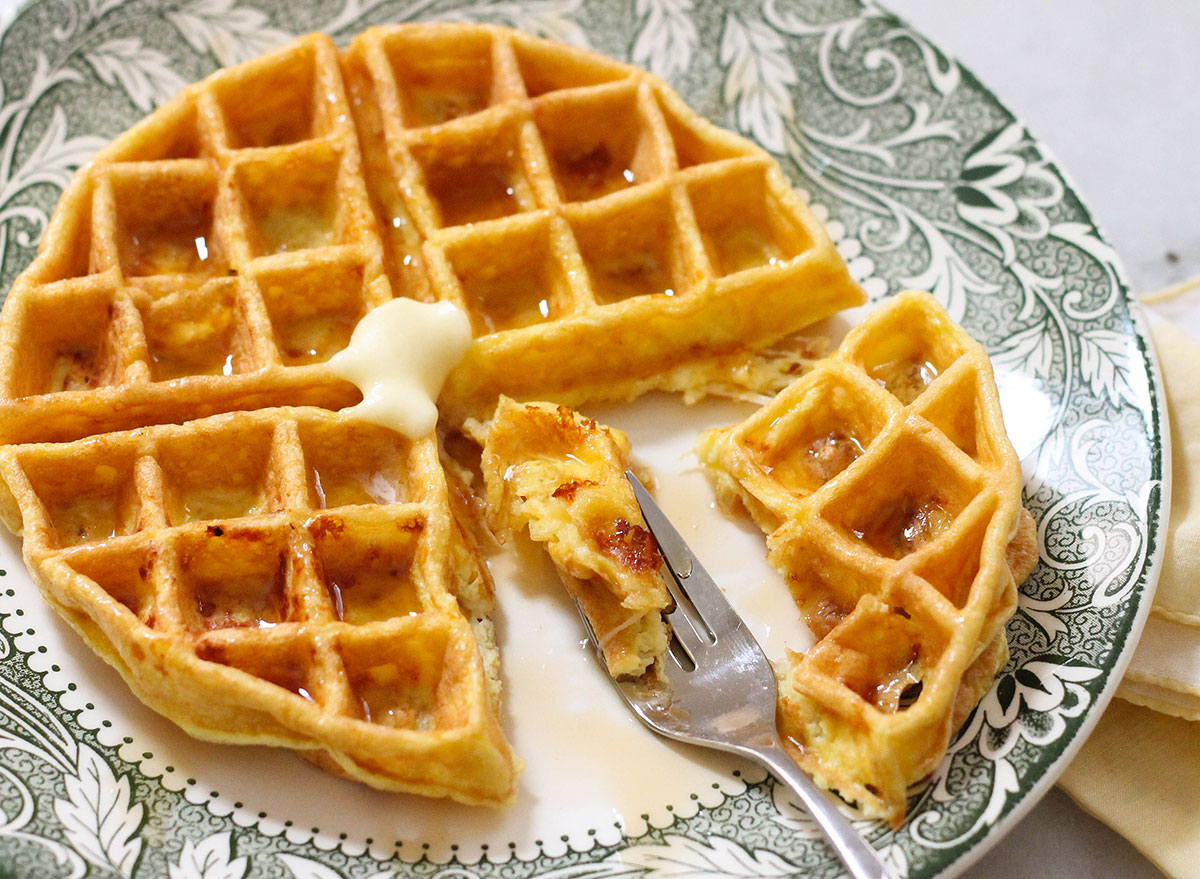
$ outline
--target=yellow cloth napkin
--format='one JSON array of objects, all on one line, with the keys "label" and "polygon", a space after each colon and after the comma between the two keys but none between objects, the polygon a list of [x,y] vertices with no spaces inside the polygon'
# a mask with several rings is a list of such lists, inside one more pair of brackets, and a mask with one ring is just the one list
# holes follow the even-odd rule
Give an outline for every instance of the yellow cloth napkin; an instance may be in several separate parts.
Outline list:
[{"label": "yellow cloth napkin", "polygon": [[1114,699],[1100,723],[1060,780],[1060,786],[1085,810],[1113,828],[1173,879],[1191,879],[1200,873],[1200,725],[1119,699]]},{"label": "yellow cloth napkin", "polygon": [[1166,393],[1172,447],[1170,519],[1162,574],[1145,632],[1112,704],[1061,780],[1060,785],[1082,807],[1121,834],[1173,879],[1200,879],[1200,375],[1200,282],[1200,278],[1142,300],[1148,313]]}]

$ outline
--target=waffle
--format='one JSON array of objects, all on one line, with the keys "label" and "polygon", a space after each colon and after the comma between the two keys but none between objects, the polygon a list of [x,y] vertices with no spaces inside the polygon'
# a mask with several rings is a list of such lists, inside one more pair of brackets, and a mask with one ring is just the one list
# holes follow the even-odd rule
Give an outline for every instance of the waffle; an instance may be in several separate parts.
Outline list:
[{"label": "waffle", "polygon": [[[697,118],[663,82],[632,67],[500,28],[458,24],[395,26],[367,31],[344,52],[318,34],[192,85],[100,152],[67,186],[31,266],[14,283],[0,317],[0,504],[8,527],[25,532],[25,561],[48,599],[151,705],[197,734],[226,741],[277,743],[304,751],[318,763],[378,786],[498,804],[511,796],[516,763],[495,724],[496,665],[487,616],[487,581],[428,437],[387,453],[385,440],[348,417],[327,414],[358,402],[360,393],[327,366],[367,312],[397,298],[456,304],[471,318],[473,346],[446,382],[438,407],[446,425],[489,416],[500,394],[574,402],[668,388],[695,392],[758,350],[863,297],[830,241],[766,152]],[[405,470],[403,500],[330,488],[323,474],[377,457]],[[336,603],[346,577],[365,577],[380,590],[394,560],[403,602],[376,601],[381,618],[364,621]]]},{"label": "waffle", "polygon": [[671,603],[660,574],[662,561],[624,474],[631,466],[628,440],[622,432],[596,423],[563,406],[543,403],[518,403],[505,396],[498,405],[483,448],[482,468],[491,525],[496,534],[507,537],[527,526],[531,539],[544,544],[566,587],[586,615],[611,673],[617,677],[641,675],[667,647],[667,634],[662,615]]},{"label": "waffle", "polygon": [[13,286],[0,328],[0,442],[67,440],[102,432],[273,405],[345,406],[357,400],[355,389],[323,368],[364,312],[396,296],[452,302],[469,313],[477,342],[446,383],[439,406],[447,423],[488,415],[499,394],[576,404],[586,399],[628,397],[651,388],[687,389],[712,377],[712,359],[742,355],[864,298],[829,239],[765,151],[700,119],[658,78],[599,56],[486,25],[433,24],[376,28],[360,34],[343,57],[328,38],[316,34],[190,87],[106,148],[70,183],[47,230],[38,258]]},{"label": "waffle", "polygon": [[8,527],[24,531],[23,558],[46,598],[121,673],[143,701],[200,738],[273,744],[301,750],[339,772],[381,788],[450,796],[469,803],[503,803],[513,796],[516,765],[496,719],[499,677],[490,623],[491,581],[452,517],[434,439],[408,440],[391,431],[311,407],[226,414],[64,443],[7,446],[0,454],[4,491],[0,511]]},{"label": "waffle", "polygon": [[858,804],[865,815],[899,824],[905,814],[907,788],[934,770],[950,739],[1008,657],[1002,627],[1016,607],[1016,588],[1037,561],[1032,519],[1021,507],[1022,471],[1004,429],[990,364],[983,348],[953,323],[929,294],[908,292],[889,300],[849,334],[837,351],[742,423],[703,435],[697,450],[724,508],[745,508],[768,535],[769,559],[785,576],[803,616],[820,640],[804,656],[791,655],[780,681],[780,725],[801,765],[823,784]]}]

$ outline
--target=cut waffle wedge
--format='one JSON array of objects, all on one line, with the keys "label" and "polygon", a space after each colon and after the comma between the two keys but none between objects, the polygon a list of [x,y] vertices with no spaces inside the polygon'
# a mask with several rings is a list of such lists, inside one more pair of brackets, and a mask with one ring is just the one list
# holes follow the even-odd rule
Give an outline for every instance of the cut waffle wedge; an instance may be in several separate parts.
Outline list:
[{"label": "cut waffle wedge", "polygon": [[489,616],[492,599],[491,580],[452,516],[433,438],[411,441],[387,430],[317,409],[267,409],[95,437],[69,443],[8,446],[0,454],[3,520],[14,530],[23,529],[25,563],[47,599],[123,676],[141,699],[195,735],[220,741],[274,744],[299,749],[329,768],[378,787],[447,796],[471,803],[503,803],[514,795],[516,765],[496,719],[498,668]]},{"label": "cut waffle wedge", "polygon": [[601,425],[564,406],[542,403],[520,403],[503,397],[489,426],[481,460],[490,522],[497,535],[507,536],[527,526],[531,538],[544,545],[566,587],[587,616],[612,675],[637,676],[646,671],[667,647],[667,631],[662,615],[671,602],[660,575],[662,561],[624,474],[631,465],[628,440],[619,430]]},{"label": "cut waffle wedge", "polygon": [[768,535],[769,560],[784,574],[802,615],[820,640],[804,656],[792,655],[780,684],[780,723],[802,765],[823,784],[858,804],[866,815],[899,823],[905,814],[907,788],[935,769],[951,735],[983,694],[1008,655],[1002,627],[1016,607],[1016,587],[1037,563],[1032,521],[1021,505],[1021,469],[1004,429],[990,364],[984,350],[954,323],[928,293],[907,292],[885,303],[849,334],[838,351],[741,424],[705,434],[697,451],[724,507],[745,507]]}]

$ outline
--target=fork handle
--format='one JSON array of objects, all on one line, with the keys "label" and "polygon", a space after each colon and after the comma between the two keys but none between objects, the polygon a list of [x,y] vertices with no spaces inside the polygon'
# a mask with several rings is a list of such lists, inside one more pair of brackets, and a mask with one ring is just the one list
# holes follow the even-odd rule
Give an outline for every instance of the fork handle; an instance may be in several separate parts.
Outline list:
[{"label": "fork handle", "polygon": [[880,859],[877,853],[857,831],[824,791],[806,774],[782,748],[777,745],[754,750],[753,755],[780,780],[792,789],[818,824],[854,879],[896,879],[895,875]]}]

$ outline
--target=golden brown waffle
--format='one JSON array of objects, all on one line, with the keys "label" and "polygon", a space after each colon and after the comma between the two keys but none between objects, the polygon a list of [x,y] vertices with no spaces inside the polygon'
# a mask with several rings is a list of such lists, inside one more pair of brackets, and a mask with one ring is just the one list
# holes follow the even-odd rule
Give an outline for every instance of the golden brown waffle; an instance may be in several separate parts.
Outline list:
[{"label": "golden brown waffle", "polygon": [[[372,430],[304,406],[336,409],[358,401],[359,391],[324,367],[365,313],[397,297],[453,302],[469,313],[477,342],[447,382],[440,409],[451,424],[488,415],[500,393],[573,401],[630,396],[656,386],[697,392],[728,364],[863,297],[828,239],[766,152],[697,118],[663,82],[623,64],[499,28],[463,24],[398,26],[367,31],[344,54],[320,34],[191,86],[95,156],[66,189],[32,265],[16,280],[0,316],[0,434],[5,522],[26,534],[25,561],[48,598],[153,706],[201,736],[287,745],[372,784],[484,802],[504,801],[512,792],[514,764],[495,721],[496,664],[487,622],[487,576],[454,516],[431,439],[391,448]],[[348,461],[404,483],[402,498],[356,493]],[[370,580],[374,621],[335,602],[353,577]],[[383,593],[387,578],[399,579],[397,605]]]},{"label": "golden brown waffle", "polygon": [[516,766],[496,718],[499,677],[490,622],[492,582],[452,516],[434,439],[410,441],[391,431],[317,409],[267,409],[94,437],[69,443],[8,446],[0,452],[0,512],[9,528],[24,531],[24,561],[48,600],[123,675],[139,698],[197,736],[220,741],[276,744],[313,753],[319,763],[377,787],[445,796],[471,803],[503,803],[514,795]]},{"label": "golden brown waffle", "polygon": [[219,73],[187,89],[96,156],[68,187],[45,235],[39,256],[13,286],[0,328],[0,442],[45,441],[281,403],[339,407],[355,401],[358,392],[323,369],[365,311],[398,296],[451,301],[468,311],[478,340],[442,392],[442,418],[454,423],[489,412],[499,393],[563,401],[627,397],[656,386],[686,389],[700,381],[695,364],[750,351],[863,299],[828,237],[765,151],[700,119],[658,78],[602,57],[492,26],[443,24],[382,27],[362,33],[343,57],[327,37],[310,35],[281,51]]},{"label": "golden brown waffle", "polygon": [[624,474],[631,466],[628,440],[621,431],[600,425],[563,406],[544,403],[519,403],[505,397],[499,402],[483,448],[482,469],[492,529],[503,538],[528,526],[531,539],[544,544],[566,587],[587,616],[612,675],[637,676],[645,671],[667,647],[667,634],[662,615],[671,602],[660,575],[662,561]]},{"label": "golden brown waffle", "polygon": [[803,656],[793,655],[780,683],[780,723],[801,764],[824,785],[857,802],[865,814],[898,823],[905,814],[907,788],[935,769],[951,735],[985,691],[1007,654],[1002,627],[1016,607],[1016,588],[1037,561],[1031,520],[1021,507],[1022,471],[1004,429],[988,356],[927,293],[907,292],[888,301],[849,334],[838,351],[741,424],[706,434],[697,449],[724,507],[744,506],[768,535],[769,559],[785,576],[804,617],[820,640]]}]

